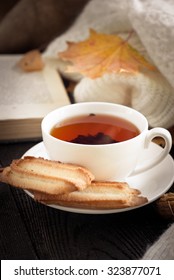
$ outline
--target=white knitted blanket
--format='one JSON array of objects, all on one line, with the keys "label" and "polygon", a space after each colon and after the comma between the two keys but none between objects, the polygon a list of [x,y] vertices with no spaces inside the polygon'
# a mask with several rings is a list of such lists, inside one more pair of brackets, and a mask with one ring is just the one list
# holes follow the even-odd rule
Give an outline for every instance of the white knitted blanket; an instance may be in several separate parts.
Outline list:
[{"label": "white knitted blanket", "polygon": [[[133,78],[129,78],[115,74],[107,74],[100,78],[96,79],[83,78],[75,75],[70,75],[70,79],[75,79],[79,82],[74,92],[76,102],[87,101],[106,101],[118,103],[131,106],[144,114],[148,119],[149,123],[152,127],[157,126],[162,126],[168,128],[174,125],[174,64],[173,60],[174,56],[174,0],[117,0],[91,0],[86,6],[83,11],[71,27],[63,34],[50,43],[44,55],[58,59],[58,53],[66,49],[66,41],[70,41],[77,42],[86,39],[89,35],[89,27],[97,31],[105,33],[115,33],[121,36],[134,30],[134,35],[130,42],[141,53],[150,59],[156,66],[160,72],[155,74],[149,75],[140,74]],[[58,65],[61,72],[65,75],[64,66],[60,60]]]},{"label": "white knitted blanket", "polygon": [[151,247],[150,246],[142,258],[145,260],[174,260],[174,224],[172,224],[159,238]]}]

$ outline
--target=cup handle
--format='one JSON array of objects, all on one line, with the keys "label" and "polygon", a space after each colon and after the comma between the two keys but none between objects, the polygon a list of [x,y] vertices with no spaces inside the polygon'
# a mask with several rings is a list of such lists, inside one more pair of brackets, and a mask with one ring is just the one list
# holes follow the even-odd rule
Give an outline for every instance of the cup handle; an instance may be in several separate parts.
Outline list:
[{"label": "cup handle", "polygon": [[131,176],[137,175],[137,174],[145,171],[153,167],[161,162],[169,153],[171,149],[172,145],[172,139],[171,135],[168,130],[163,128],[157,127],[158,128],[154,128],[148,131],[145,139],[144,148],[146,149],[148,148],[151,141],[156,137],[162,137],[165,141],[165,146],[159,154],[153,159],[149,161],[148,160],[143,164],[142,164],[135,169],[131,174]]}]

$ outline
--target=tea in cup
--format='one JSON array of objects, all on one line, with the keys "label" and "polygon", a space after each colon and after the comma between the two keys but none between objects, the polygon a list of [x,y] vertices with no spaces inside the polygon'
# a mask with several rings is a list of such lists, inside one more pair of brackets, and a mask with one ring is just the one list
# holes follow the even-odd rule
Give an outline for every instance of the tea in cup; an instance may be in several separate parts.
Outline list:
[{"label": "tea in cup", "polygon": [[[42,131],[43,141],[47,152],[50,159],[67,163],[71,163],[86,167],[94,174],[96,180],[110,180],[125,181],[128,176],[142,172],[151,168],[163,160],[169,154],[172,144],[172,139],[170,133],[165,128],[153,128],[149,130],[147,119],[139,112],[129,107],[117,104],[102,102],[87,102],[68,105],[55,110],[46,115],[42,122]],[[142,162],[140,166],[141,156],[148,148],[150,143],[155,137],[162,137],[165,141],[165,146],[158,155],[150,158],[148,162]]]}]

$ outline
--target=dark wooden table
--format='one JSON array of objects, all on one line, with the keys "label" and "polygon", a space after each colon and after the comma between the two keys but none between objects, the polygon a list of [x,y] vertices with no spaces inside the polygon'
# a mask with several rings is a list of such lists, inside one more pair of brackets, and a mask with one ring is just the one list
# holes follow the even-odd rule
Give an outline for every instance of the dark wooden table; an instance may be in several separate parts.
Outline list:
[{"label": "dark wooden table", "polygon": [[[54,209],[43,205],[36,202],[23,191],[9,186],[5,184],[0,184],[0,253],[1,259],[42,259],[40,260],[49,259],[49,260],[56,259],[65,260],[72,259],[90,259],[107,259],[122,260],[141,259],[148,246],[152,244],[169,225],[172,221],[167,221],[158,214],[155,207],[155,203],[131,211],[113,214],[101,215],[77,214]],[[26,142],[24,143],[16,143],[0,144],[0,158],[2,166],[6,166],[11,163],[12,159],[19,158],[31,147],[37,142]],[[171,154],[174,156],[174,152],[172,148]],[[174,186],[170,189],[174,191]]]}]

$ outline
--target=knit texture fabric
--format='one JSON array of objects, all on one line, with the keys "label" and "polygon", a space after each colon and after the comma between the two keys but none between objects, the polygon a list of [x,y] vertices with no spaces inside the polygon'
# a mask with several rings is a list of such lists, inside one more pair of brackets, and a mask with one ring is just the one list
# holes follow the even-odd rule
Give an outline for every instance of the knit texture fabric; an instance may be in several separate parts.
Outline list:
[{"label": "knit texture fabric", "polygon": [[174,122],[174,95],[171,91],[171,88],[159,74],[144,75],[140,73],[139,75],[134,76],[114,74],[110,75],[106,75],[100,78],[94,80],[87,78],[83,78],[78,84],[75,88],[74,92],[75,102],[94,101],[99,101],[112,102],[122,104],[133,108],[139,111],[146,116],[151,127],[161,126],[166,128],[172,126]]},{"label": "knit texture fabric", "polygon": [[[109,1],[91,0],[85,7],[72,26],[63,34],[50,43],[44,55],[57,59],[59,71],[67,77],[78,82],[74,92],[76,102],[95,101],[105,101],[118,103],[130,106],[144,114],[147,118],[151,127],[160,126],[168,128],[174,125],[174,65],[171,58],[174,57],[174,7],[173,0],[112,0]],[[92,28],[101,33],[117,34],[122,37],[126,36],[134,29],[134,34],[128,42],[154,64],[158,68],[159,72],[153,73],[140,73],[134,76],[127,76],[120,74],[107,74],[99,78],[94,80],[74,74],[67,74],[65,68],[66,64],[58,59],[58,53],[67,48],[67,41],[79,42],[85,39],[89,36],[89,29]]]},{"label": "knit texture fabric", "polygon": [[174,224],[172,224],[159,238],[152,246],[148,248],[142,259],[145,260],[174,260]]}]

